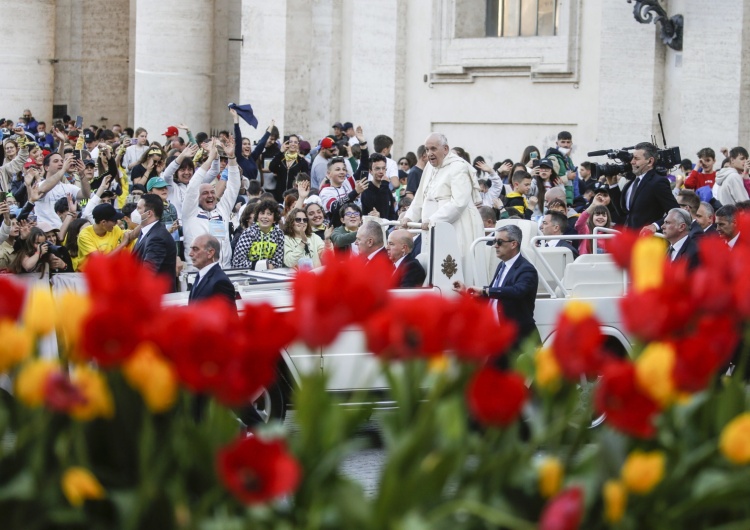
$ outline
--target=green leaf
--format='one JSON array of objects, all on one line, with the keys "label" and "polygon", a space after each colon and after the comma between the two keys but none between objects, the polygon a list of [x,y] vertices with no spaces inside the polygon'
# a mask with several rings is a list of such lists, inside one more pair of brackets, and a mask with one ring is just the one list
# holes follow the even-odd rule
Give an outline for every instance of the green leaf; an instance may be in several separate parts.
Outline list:
[{"label": "green leaf", "polygon": [[36,489],[33,474],[29,469],[19,474],[11,480],[6,482],[4,477],[3,481],[4,485],[0,489],[0,500],[11,499],[29,500],[34,498],[36,494]]}]

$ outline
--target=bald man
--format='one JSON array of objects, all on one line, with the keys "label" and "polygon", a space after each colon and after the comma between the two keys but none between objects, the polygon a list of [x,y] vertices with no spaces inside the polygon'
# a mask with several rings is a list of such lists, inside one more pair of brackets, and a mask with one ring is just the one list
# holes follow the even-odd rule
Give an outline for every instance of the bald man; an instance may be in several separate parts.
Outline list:
[{"label": "bald man", "polygon": [[411,254],[413,247],[413,236],[407,230],[395,230],[389,234],[387,248],[388,256],[394,264],[395,268],[394,274],[398,275],[399,281],[398,288],[407,288],[422,287],[424,283],[426,275],[424,270],[420,264]]},{"label": "bald man", "polygon": [[[446,137],[440,133],[432,133],[425,142],[428,164],[425,169],[412,204],[402,218],[402,228],[406,228],[407,222],[420,222],[424,231],[437,222],[446,222],[452,224],[456,231],[458,247],[461,257],[459,270],[467,284],[474,282],[470,251],[472,242],[484,235],[482,220],[477,209],[477,204],[481,205],[481,198],[475,170],[469,163],[451,151]],[[423,251],[429,253],[429,238],[423,238]]]}]

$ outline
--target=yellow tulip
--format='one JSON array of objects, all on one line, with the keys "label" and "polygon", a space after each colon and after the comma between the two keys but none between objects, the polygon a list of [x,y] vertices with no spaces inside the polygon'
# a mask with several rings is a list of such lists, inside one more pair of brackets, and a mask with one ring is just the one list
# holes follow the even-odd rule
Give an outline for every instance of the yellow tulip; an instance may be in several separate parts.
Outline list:
[{"label": "yellow tulip", "polygon": [[81,392],[85,399],[85,403],[74,406],[70,413],[71,417],[80,421],[90,421],[98,417],[107,418],[113,417],[114,413],[114,408],[113,399],[105,378],[103,374],[85,365],[80,365],[74,369],[71,376],[71,380]]},{"label": "yellow tulip", "polygon": [[603,491],[603,496],[605,507],[605,518],[609,523],[616,524],[623,518],[627,504],[627,490],[622,481],[616,480],[609,480],[604,484]]},{"label": "yellow tulip", "polygon": [[430,373],[442,374],[446,372],[450,366],[448,356],[444,354],[438,356],[430,358],[428,364],[428,369]]},{"label": "yellow tulip", "polygon": [[155,413],[161,413],[171,408],[176,401],[178,390],[178,383],[176,374],[171,364],[164,359],[153,344],[147,342],[139,345],[134,353],[123,365],[122,371],[129,384],[141,393],[145,403],[149,410]]},{"label": "yellow tulip", "polygon": [[540,388],[551,392],[555,392],[559,389],[561,377],[561,373],[559,365],[553,354],[551,349],[547,348],[543,348],[538,351],[534,359],[535,364],[536,382]]},{"label": "yellow tulip", "polygon": [[594,314],[594,309],[591,304],[578,300],[573,300],[566,305],[564,309],[564,313],[573,323],[578,322],[590,317]]},{"label": "yellow tulip", "polygon": [[664,278],[664,270],[666,262],[666,243],[660,239],[655,237],[639,238],[634,247],[631,262],[631,271],[633,282],[633,287],[635,292],[642,292],[654,288],[658,288],[663,284]]},{"label": "yellow tulip", "polygon": [[41,286],[36,286],[31,291],[27,300],[23,318],[24,324],[31,333],[42,336],[46,335],[55,329],[57,314],[53,297],[49,287]]},{"label": "yellow tulip", "polygon": [[53,371],[59,370],[59,365],[56,361],[46,360],[33,360],[25,364],[19,373],[15,383],[15,397],[22,403],[30,407],[38,407],[44,403],[44,389],[47,378]]},{"label": "yellow tulip", "polygon": [[4,320],[0,322],[0,374],[6,372],[28,357],[31,352],[33,345],[33,339],[27,330],[8,320]]},{"label": "yellow tulip", "polygon": [[627,489],[631,492],[638,494],[648,494],[663,478],[665,466],[665,455],[662,451],[644,452],[635,450],[629,454],[621,470],[621,477]]},{"label": "yellow tulip", "polygon": [[560,491],[563,482],[564,474],[564,467],[558,458],[552,457],[548,457],[544,459],[539,468],[539,489],[542,496],[546,498],[551,498]]},{"label": "yellow tulip", "polygon": [[61,485],[63,493],[71,505],[78,507],[82,505],[85,500],[93,500],[105,498],[105,491],[103,487],[93,474],[84,468],[80,467],[71,467],[66,470],[61,480]]},{"label": "yellow tulip", "polygon": [[86,316],[88,315],[91,305],[90,298],[73,291],[66,291],[57,298],[57,309],[59,314],[65,317],[59,319],[58,326],[64,337],[68,353],[78,344],[82,331],[81,327]]},{"label": "yellow tulip", "polygon": [[736,417],[725,426],[720,436],[719,445],[720,452],[731,462],[738,465],[744,465],[750,463],[750,413],[744,413]]},{"label": "yellow tulip", "polygon": [[672,345],[665,343],[651,343],[644,350],[636,362],[636,376],[639,388],[663,406],[670,404],[676,398],[674,381],[672,376],[675,364],[676,354]]}]

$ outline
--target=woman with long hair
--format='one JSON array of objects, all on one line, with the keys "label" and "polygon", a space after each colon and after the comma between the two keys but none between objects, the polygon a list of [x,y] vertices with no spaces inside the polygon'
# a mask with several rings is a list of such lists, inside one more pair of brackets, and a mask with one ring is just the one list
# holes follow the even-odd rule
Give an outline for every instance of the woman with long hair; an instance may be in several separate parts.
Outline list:
[{"label": "woman with long hair", "polygon": [[532,181],[529,192],[529,197],[536,197],[536,203],[534,206],[534,216],[541,215],[544,211],[544,198],[547,191],[554,187],[560,187],[564,193],[565,189],[563,182],[558,177],[552,165],[551,160],[543,159],[539,166],[534,169]]},{"label": "woman with long hair", "polygon": [[79,218],[72,221],[69,225],[65,239],[63,243],[69,254],[73,265],[73,269],[75,272],[79,272],[79,267],[81,260],[78,256],[78,236],[81,230],[90,224],[89,221],[84,218]]},{"label": "woman with long hair", "polygon": [[150,178],[158,175],[158,166],[165,157],[160,147],[152,146],[142,154],[136,166],[132,168],[131,175],[131,181],[135,184],[141,184],[145,186]]},{"label": "woman with long hair", "polygon": [[[581,235],[585,235],[592,234],[595,227],[611,228],[611,216],[609,210],[605,205],[601,195],[596,195],[588,208],[581,213],[575,225],[577,232]],[[587,254],[592,253],[593,246],[591,241],[587,240],[583,240],[580,244],[579,249],[580,254]],[[606,240],[599,240],[597,243],[597,249],[598,253],[606,253]]]},{"label": "woman with long hair", "polygon": [[33,227],[30,231],[21,248],[17,253],[10,267],[11,272],[18,274],[23,273],[36,272],[41,270],[43,266],[45,256],[49,250],[45,234],[39,227]]},{"label": "woman with long hair", "polygon": [[321,261],[320,257],[324,249],[324,241],[313,232],[307,214],[304,209],[294,208],[289,212],[284,225],[284,267],[299,269],[299,261],[305,259],[310,260],[310,268],[316,268],[321,266]]},{"label": "woman with long hair", "polygon": [[288,189],[292,189],[296,176],[301,172],[309,173],[310,169],[309,164],[301,154],[299,150],[300,140],[297,135],[290,135],[286,141],[282,145],[281,151],[271,162],[269,166],[270,171],[276,175],[276,186],[272,192],[275,198],[278,203],[283,203],[283,193]]},{"label": "woman with long hair", "polygon": [[533,160],[541,158],[540,151],[536,146],[530,145],[525,148],[521,158],[520,163],[529,168],[533,165]]},{"label": "woman with long hair", "polygon": [[311,199],[305,207],[305,211],[309,219],[309,224],[313,233],[317,235],[321,240],[325,240],[325,231],[328,227],[325,223],[325,213],[322,207],[322,203],[316,195],[317,200]]},{"label": "woman with long hair", "polygon": [[139,161],[144,153],[149,150],[148,133],[144,128],[140,127],[136,129],[134,138],[135,138],[136,143],[127,147],[122,160],[122,166],[130,173],[135,166],[138,165]]}]

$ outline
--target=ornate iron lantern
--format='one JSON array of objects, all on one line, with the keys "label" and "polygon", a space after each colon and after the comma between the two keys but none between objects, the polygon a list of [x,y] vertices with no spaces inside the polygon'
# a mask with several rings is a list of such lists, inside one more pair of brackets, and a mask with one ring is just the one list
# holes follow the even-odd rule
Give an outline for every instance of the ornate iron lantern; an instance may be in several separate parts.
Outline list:
[{"label": "ornate iron lantern", "polygon": [[[664,44],[677,51],[682,51],[683,37],[684,19],[682,15],[676,15],[670,18],[664,8],[659,4],[659,0],[636,0],[634,8],[634,17],[639,23],[646,24],[653,22],[656,24],[661,24],[661,39]],[[631,4],[634,0],[626,0]]]}]

